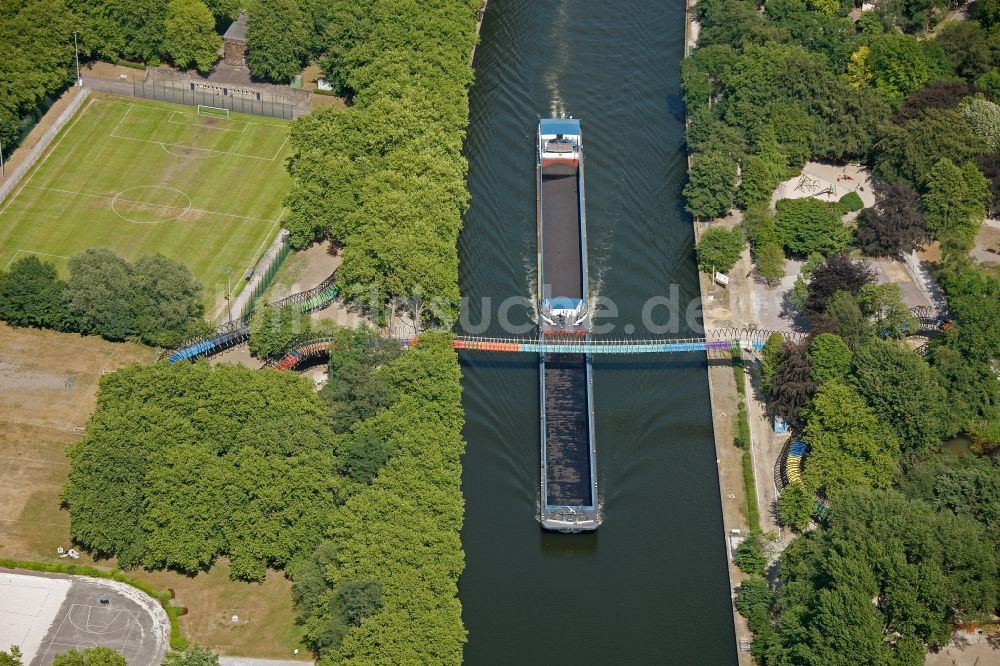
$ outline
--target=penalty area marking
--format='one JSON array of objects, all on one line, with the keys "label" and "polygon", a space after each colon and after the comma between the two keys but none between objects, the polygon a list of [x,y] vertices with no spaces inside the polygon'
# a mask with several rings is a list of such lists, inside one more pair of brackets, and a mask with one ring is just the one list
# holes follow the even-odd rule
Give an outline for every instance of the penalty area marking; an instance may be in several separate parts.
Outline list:
[{"label": "penalty area marking", "polygon": [[32,254],[49,257],[68,259],[71,257],[27,250],[18,249],[4,267],[5,271],[18,257],[17,255],[21,253]]},{"label": "penalty area marking", "polygon": [[[264,157],[235,152],[204,148],[182,144],[170,143],[148,139],[125,136],[118,134],[119,129],[134,107],[143,108],[164,112],[177,113],[179,112],[143,105],[129,104],[125,113],[108,136],[114,138],[142,142],[161,146],[169,154],[182,157],[210,158],[219,155],[227,155],[272,162],[277,160],[289,139],[288,134],[271,157]],[[171,151],[170,148],[176,148],[181,150],[206,152],[211,154],[205,155],[195,155]],[[248,122],[247,125],[258,125],[266,127],[288,127],[267,123],[252,123]]]}]

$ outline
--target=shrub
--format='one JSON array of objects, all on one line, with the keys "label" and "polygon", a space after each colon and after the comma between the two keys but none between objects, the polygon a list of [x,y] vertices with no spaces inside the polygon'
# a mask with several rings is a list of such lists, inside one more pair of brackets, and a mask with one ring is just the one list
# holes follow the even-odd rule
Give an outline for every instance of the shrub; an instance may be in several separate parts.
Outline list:
[{"label": "shrub", "polygon": [[862,210],[864,206],[862,199],[857,193],[852,191],[842,196],[838,202],[843,212],[846,213],[854,212]]}]

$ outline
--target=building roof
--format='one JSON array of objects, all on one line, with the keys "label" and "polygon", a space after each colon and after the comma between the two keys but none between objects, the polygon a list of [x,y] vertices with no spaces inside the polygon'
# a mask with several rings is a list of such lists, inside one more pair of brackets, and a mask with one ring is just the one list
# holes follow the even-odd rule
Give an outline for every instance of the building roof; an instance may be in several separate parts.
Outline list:
[{"label": "building roof", "polygon": [[224,34],[224,39],[227,40],[246,42],[247,22],[247,17],[244,11],[240,10],[238,17],[233,21]]}]

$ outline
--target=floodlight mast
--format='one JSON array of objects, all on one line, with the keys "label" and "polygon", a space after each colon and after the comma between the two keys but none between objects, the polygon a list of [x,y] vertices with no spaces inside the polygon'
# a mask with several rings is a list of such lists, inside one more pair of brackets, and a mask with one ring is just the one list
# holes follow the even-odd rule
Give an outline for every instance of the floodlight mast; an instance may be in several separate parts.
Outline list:
[{"label": "floodlight mast", "polygon": [[77,87],[82,87],[83,82],[80,72],[78,49],[77,31],[73,31],[75,55],[76,67],[77,79],[76,83]]}]

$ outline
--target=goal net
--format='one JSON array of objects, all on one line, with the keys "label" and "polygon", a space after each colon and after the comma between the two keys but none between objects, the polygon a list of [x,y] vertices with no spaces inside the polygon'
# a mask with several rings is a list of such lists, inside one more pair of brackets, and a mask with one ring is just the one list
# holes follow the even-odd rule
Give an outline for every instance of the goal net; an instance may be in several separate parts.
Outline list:
[{"label": "goal net", "polygon": [[202,105],[197,105],[197,114],[206,116],[219,117],[229,119],[230,115],[229,109],[225,108]]}]

